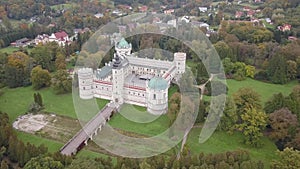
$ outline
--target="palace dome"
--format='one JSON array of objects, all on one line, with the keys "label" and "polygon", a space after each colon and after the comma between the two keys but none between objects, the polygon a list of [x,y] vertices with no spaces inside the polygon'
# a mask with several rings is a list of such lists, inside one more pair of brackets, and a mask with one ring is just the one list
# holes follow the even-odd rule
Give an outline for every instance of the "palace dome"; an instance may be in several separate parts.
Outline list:
[{"label": "palace dome", "polygon": [[168,82],[164,79],[160,77],[155,77],[151,79],[148,84],[149,88],[156,90],[164,90],[168,88]]},{"label": "palace dome", "polygon": [[120,48],[130,48],[130,45],[123,37],[118,44],[117,47]]}]

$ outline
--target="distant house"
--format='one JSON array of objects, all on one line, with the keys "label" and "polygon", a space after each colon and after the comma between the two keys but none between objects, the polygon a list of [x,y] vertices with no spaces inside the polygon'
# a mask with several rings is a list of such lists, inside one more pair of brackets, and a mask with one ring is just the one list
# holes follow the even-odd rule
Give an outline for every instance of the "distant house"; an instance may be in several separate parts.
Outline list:
[{"label": "distant house", "polygon": [[190,21],[190,20],[189,16],[183,16],[181,19],[181,21],[185,21],[187,23],[191,22]]},{"label": "distant house", "polygon": [[77,34],[82,34],[86,32],[89,32],[90,30],[90,29],[86,27],[87,28],[81,29],[73,29],[73,33],[76,35]]},{"label": "distant house", "polygon": [[170,14],[174,13],[175,10],[173,9],[167,9],[169,10],[164,10],[164,14]]},{"label": "distant house", "polygon": [[247,17],[253,17],[255,13],[255,11],[251,10],[247,12]]},{"label": "distant house", "polygon": [[281,26],[278,26],[278,29],[283,32],[288,31],[290,31],[292,27],[290,24],[285,24]]},{"label": "distant house", "polygon": [[200,23],[199,27],[203,27],[207,29],[205,30],[209,30],[209,24],[205,23]]},{"label": "distant house", "polygon": [[238,11],[236,11],[235,16],[235,18],[241,18],[244,14],[244,12]]},{"label": "distant house", "polygon": [[140,12],[144,12],[142,13],[147,12],[148,8],[147,6],[140,6],[142,7],[138,7],[139,11]]},{"label": "distant house", "polygon": [[49,35],[45,34],[41,34],[43,35],[38,35],[34,40],[35,45],[41,44],[45,44],[49,42]]},{"label": "distant house", "polygon": [[243,11],[246,11],[247,12],[251,10],[252,9],[248,6],[244,6],[246,7],[243,7]]},{"label": "distant house", "polygon": [[169,25],[174,26],[172,27],[177,27],[177,20],[175,19],[171,20],[170,20],[166,23]]},{"label": "distant house", "polygon": [[265,21],[270,24],[271,23],[272,23],[271,19],[269,18],[265,18]]},{"label": "distant house", "polygon": [[103,17],[104,15],[102,13],[98,13],[94,15],[97,19],[98,17],[98,19]]},{"label": "distant house", "polygon": [[152,23],[161,23],[162,22],[160,18],[158,17],[154,17],[152,21]]},{"label": "distant house", "polygon": [[113,9],[112,14],[119,16],[122,16],[123,15],[121,11],[117,9],[115,10],[114,11]]},{"label": "distant house", "polygon": [[32,41],[27,38],[23,38],[21,39],[14,41],[16,42],[11,43],[11,46],[18,47],[25,47],[29,45],[30,45],[31,42]]},{"label": "distant house", "polygon": [[[38,35],[34,40],[34,42],[36,45],[41,44],[45,44],[49,42],[56,42],[61,46],[65,46],[65,44],[69,42],[69,38],[67,34],[64,31],[60,32],[54,33],[50,36],[46,34]],[[79,31],[78,29],[77,31]]]},{"label": "distant house", "polygon": [[208,8],[206,7],[199,7],[199,11],[202,12],[207,12],[208,10]]}]

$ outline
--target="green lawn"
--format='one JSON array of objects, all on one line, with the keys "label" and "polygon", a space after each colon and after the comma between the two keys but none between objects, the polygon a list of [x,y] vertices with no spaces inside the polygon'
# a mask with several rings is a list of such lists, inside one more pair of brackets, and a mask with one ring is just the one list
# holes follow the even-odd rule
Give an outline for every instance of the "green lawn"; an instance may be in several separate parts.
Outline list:
[{"label": "green lawn", "polygon": [[61,9],[59,10],[64,9],[68,9],[72,7],[73,5],[73,3],[68,3],[66,4],[62,4],[54,5],[49,8],[57,10]]},{"label": "green lawn", "polygon": [[[208,141],[203,144],[198,143],[199,135],[201,129],[193,129],[188,138],[188,143],[193,153],[205,152],[206,153],[215,153],[227,151],[231,151],[237,149],[243,149],[249,151],[253,159],[262,160],[267,164],[275,157],[274,152],[276,149],[275,145],[269,140],[267,138],[263,138],[264,146],[258,149],[247,146],[241,143],[243,135],[236,133],[233,136],[223,132],[216,132]],[[0,110],[9,114],[10,120],[12,122],[20,115],[24,114],[27,110],[29,105],[33,100],[33,93],[35,92],[30,85],[30,87],[24,87],[13,89],[3,88],[4,94],[0,98]],[[166,115],[161,116],[151,123],[135,123],[118,114],[113,117],[109,123],[116,128],[145,135],[152,136],[167,130],[169,121]],[[297,83],[296,81],[283,85],[278,85],[261,82],[252,79],[248,79],[243,81],[227,80],[229,96],[236,92],[239,88],[246,87],[252,88],[260,94],[263,102],[264,102],[274,94],[280,92],[288,95]],[[55,95],[51,88],[39,90],[42,95],[46,110],[46,111],[74,118],[77,118],[73,105],[72,94],[59,95]],[[19,138],[25,142],[29,142],[38,145],[44,143],[48,148],[50,152],[58,151],[63,144],[58,142],[53,141],[29,134],[21,132],[17,132]],[[127,112],[133,108],[139,110],[139,113],[146,113],[145,108],[134,106],[124,105],[122,112],[123,111]],[[97,157],[99,154],[84,150],[77,155],[80,156],[84,156]],[[98,99],[96,100],[100,108],[104,106],[109,101]],[[177,90],[176,86],[169,89],[169,97]]]},{"label": "green lawn", "polygon": [[263,137],[262,141],[264,145],[262,147],[256,148],[246,145],[242,143],[243,137],[244,136],[240,133],[235,133],[232,135],[228,134],[225,132],[220,132],[218,131],[213,134],[205,143],[201,144],[199,142],[199,137],[201,130],[200,128],[194,128],[189,135],[187,142],[188,145],[193,153],[198,154],[201,152],[208,153],[220,153],[228,151],[239,150],[237,149],[249,151],[251,158],[258,161],[259,160],[263,161],[267,167],[268,168],[270,161],[276,158],[275,152],[277,149],[273,142],[268,139],[269,138]]},{"label": "green lawn", "polygon": [[[140,107],[136,106],[132,107],[131,105],[123,105],[123,106],[120,113],[113,116],[109,123],[112,127],[136,133],[151,136],[156,135],[165,131],[168,127],[169,121],[167,115],[163,115],[159,117],[156,117],[151,115],[147,112],[145,108]],[[127,119],[128,116],[131,116],[131,118],[138,119],[140,118],[155,119],[154,121],[147,123],[137,123],[133,121]],[[135,113],[140,113],[139,115],[135,115],[139,117],[133,117]],[[125,118],[123,115],[123,111],[126,116]],[[133,110],[136,109],[137,111]]]},{"label": "green lawn", "polygon": [[231,95],[236,92],[237,92],[238,89],[245,87],[251,88],[260,94],[262,103],[265,103],[272,95],[280,92],[284,94],[285,95],[289,95],[295,85],[300,84],[296,81],[291,82],[287,84],[282,85],[276,84],[266,83],[255,80],[248,78],[247,80],[241,81],[232,80],[232,79],[227,80],[228,90],[228,94]]},{"label": "green lawn", "polygon": [[[27,110],[29,106],[33,101],[33,95],[36,91],[33,90],[31,86],[27,87],[23,87],[12,89],[5,88],[3,89],[4,93],[0,98],[0,111],[7,112],[10,118],[10,121],[14,121],[17,117],[24,114]],[[38,91],[42,96],[45,107],[45,111],[50,112],[56,113],[57,114],[74,118],[76,118],[76,114],[74,110],[72,96],[72,94],[56,95],[54,93],[51,88],[47,88]]]},{"label": "green lawn", "polygon": [[29,142],[30,143],[35,145],[38,146],[42,144],[44,144],[47,148],[48,146],[48,151],[52,153],[55,152],[59,151],[59,150],[63,145],[62,143],[47,139],[34,135],[18,131],[17,130],[17,135],[19,139],[23,141],[25,143]]},{"label": "green lawn", "polygon": [[[0,48],[0,52],[3,53],[11,54],[17,51],[19,51],[19,48],[18,47],[14,47],[10,46],[5,48]],[[25,47],[26,50],[30,53],[30,51],[33,49],[31,48]]]},{"label": "green lawn", "polygon": [[19,48],[15,47],[8,46],[10,47],[2,48],[1,47],[0,52],[10,54],[19,50]]}]

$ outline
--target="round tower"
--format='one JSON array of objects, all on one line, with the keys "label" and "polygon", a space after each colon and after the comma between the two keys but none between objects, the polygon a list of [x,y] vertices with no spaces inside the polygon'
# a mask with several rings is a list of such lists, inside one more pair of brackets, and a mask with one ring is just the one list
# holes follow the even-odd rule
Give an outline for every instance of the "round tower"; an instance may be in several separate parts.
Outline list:
[{"label": "round tower", "polygon": [[124,57],[129,56],[131,54],[132,46],[130,42],[130,44],[123,38],[116,44],[115,48],[116,52],[119,56]]},{"label": "round tower", "polygon": [[80,98],[85,99],[92,99],[93,97],[93,72],[92,68],[83,68],[78,70],[78,74],[79,90]]},{"label": "round tower", "polygon": [[166,113],[168,108],[168,82],[164,79],[160,77],[153,77],[147,84],[147,89],[146,87],[147,95],[147,111],[152,114],[156,115],[160,115]]},{"label": "round tower", "polygon": [[177,69],[176,74],[180,74],[178,75],[185,73],[186,61],[186,53],[178,52],[179,53],[174,53],[174,64],[175,64]]},{"label": "round tower", "polygon": [[123,95],[124,77],[124,72],[121,61],[120,56],[119,58],[118,54],[115,54],[112,71],[112,91],[113,89],[112,98],[113,102],[120,105],[123,104]]}]

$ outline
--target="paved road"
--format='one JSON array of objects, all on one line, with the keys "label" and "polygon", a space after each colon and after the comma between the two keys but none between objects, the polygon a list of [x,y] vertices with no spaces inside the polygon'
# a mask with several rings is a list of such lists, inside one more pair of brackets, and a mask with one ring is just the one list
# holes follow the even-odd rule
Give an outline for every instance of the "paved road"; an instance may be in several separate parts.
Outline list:
[{"label": "paved road", "polygon": [[115,108],[113,107],[108,106],[108,104],[96,115],[71,139],[60,149],[60,152],[65,155],[71,155],[76,153],[77,152],[77,148],[87,140],[88,140],[90,136],[94,134],[97,129],[98,129],[101,124],[102,126],[111,115]]}]

